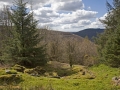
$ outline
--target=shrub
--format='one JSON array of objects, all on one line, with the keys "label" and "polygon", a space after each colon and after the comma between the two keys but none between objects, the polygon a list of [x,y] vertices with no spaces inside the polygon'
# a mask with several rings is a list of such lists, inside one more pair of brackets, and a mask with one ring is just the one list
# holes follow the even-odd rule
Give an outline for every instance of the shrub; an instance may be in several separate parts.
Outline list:
[{"label": "shrub", "polygon": [[85,55],[84,58],[83,64],[86,66],[92,66],[98,63],[97,58],[92,56],[89,56]]}]

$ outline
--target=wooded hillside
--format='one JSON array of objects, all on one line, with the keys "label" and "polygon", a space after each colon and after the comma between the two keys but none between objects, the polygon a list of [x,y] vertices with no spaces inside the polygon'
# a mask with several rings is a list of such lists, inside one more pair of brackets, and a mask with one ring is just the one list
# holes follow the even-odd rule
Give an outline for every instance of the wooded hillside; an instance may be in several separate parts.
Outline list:
[{"label": "wooded hillside", "polygon": [[65,32],[56,31],[44,29],[39,29],[40,36],[43,36],[44,38],[42,42],[47,44],[46,49],[47,47],[47,52],[49,60],[53,60],[63,62],[67,62],[68,64],[71,59],[74,64],[90,65],[94,65],[92,64],[97,63],[97,61],[95,57],[97,54],[96,45],[87,38],[83,38],[77,35],[71,33]]}]

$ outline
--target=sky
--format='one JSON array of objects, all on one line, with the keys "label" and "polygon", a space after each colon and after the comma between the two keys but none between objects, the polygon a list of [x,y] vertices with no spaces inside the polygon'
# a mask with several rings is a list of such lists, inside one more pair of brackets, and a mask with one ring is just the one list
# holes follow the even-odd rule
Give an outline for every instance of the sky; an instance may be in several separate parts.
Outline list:
[{"label": "sky", "polygon": [[[38,27],[41,28],[47,28],[53,30],[68,32],[75,32],[88,28],[104,28],[104,25],[101,23],[100,23],[99,19],[104,19],[107,14],[106,0],[23,0],[28,2],[27,7],[27,8],[31,8],[31,4],[32,4],[32,8],[34,13],[34,17],[37,21],[38,19]],[[4,4],[5,5],[11,6],[13,5],[15,0],[0,0],[0,9],[2,9]],[[107,0],[108,2],[112,4],[113,0]]]}]

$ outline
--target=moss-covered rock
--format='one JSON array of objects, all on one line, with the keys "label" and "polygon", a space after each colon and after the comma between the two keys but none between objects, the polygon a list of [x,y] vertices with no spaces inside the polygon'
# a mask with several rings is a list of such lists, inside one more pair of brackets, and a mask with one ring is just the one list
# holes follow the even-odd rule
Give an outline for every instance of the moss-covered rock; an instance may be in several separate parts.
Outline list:
[{"label": "moss-covered rock", "polygon": [[87,74],[86,79],[95,79],[97,77],[94,75],[88,75]]},{"label": "moss-covered rock", "polygon": [[3,69],[1,70],[0,71],[0,75],[4,75],[11,74],[17,74],[17,71],[16,70],[8,69]]},{"label": "moss-covered rock", "polygon": [[11,68],[19,72],[24,72],[25,68],[25,67],[17,64]]},{"label": "moss-covered rock", "polygon": [[25,68],[24,73],[31,74],[35,71],[32,69],[26,69]]},{"label": "moss-covered rock", "polygon": [[5,70],[1,69],[3,70],[0,70],[0,76],[3,75],[7,74],[6,73]]},{"label": "moss-covered rock", "polygon": [[46,71],[46,70],[39,66],[38,66],[32,70],[36,71],[39,75],[43,75]]},{"label": "moss-covered rock", "polygon": [[29,74],[32,76],[39,76],[38,72],[33,69],[27,69],[23,72]]},{"label": "moss-covered rock", "polygon": [[45,69],[41,68],[43,67],[38,66],[35,68],[29,69],[25,69],[24,72],[25,73],[29,74],[33,76],[37,76],[44,75],[45,71],[46,73]]},{"label": "moss-covered rock", "polygon": [[6,74],[17,74],[17,71],[15,70],[5,69]]},{"label": "moss-covered rock", "polygon": [[1,85],[4,84],[8,85],[13,83],[16,84],[22,81],[22,79],[21,75],[13,74],[9,74],[7,75],[1,75],[0,77],[0,81]]}]

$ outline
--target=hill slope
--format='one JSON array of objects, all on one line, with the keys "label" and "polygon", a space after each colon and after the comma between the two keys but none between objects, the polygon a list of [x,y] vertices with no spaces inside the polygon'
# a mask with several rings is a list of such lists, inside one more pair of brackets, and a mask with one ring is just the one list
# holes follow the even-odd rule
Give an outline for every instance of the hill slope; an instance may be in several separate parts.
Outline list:
[{"label": "hill slope", "polygon": [[[49,57],[47,57],[51,60],[59,61],[62,62],[69,63],[69,60],[70,56],[69,58],[70,53],[72,53],[72,57],[74,57],[74,58],[73,62],[77,64],[80,64],[85,65],[85,62],[88,66],[87,62],[90,62],[89,65],[90,63],[93,64],[91,63],[95,61],[89,61],[91,60],[90,58],[96,56],[97,54],[96,45],[92,42],[89,40],[87,40],[83,38],[80,36],[76,35],[72,33],[67,32],[63,32],[50,30],[41,29],[39,30],[40,36],[41,36],[45,37],[43,41],[43,42],[47,44],[47,52]],[[88,55],[89,57],[89,59],[85,59],[88,61],[85,61],[85,60],[84,56]],[[72,47],[72,52],[71,50]],[[68,52],[69,51],[71,52]]]},{"label": "hill slope", "polygon": [[103,29],[98,29],[100,28],[94,29],[96,28],[89,28],[91,29],[87,29],[77,32],[73,32],[73,33],[82,37],[86,37],[87,36],[91,41],[92,39],[92,37],[96,37],[98,33],[99,35],[101,33],[105,30]]}]

